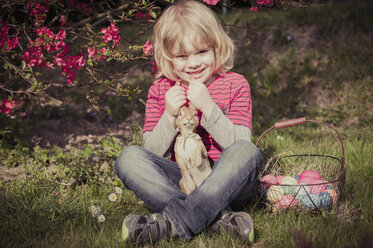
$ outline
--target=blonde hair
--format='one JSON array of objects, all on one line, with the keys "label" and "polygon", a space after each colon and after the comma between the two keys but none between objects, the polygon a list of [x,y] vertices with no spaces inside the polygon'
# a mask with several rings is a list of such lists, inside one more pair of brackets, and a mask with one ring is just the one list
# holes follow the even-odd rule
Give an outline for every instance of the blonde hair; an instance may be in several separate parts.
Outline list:
[{"label": "blonde hair", "polygon": [[171,54],[175,46],[181,44],[184,36],[191,33],[195,34],[194,47],[200,47],[202,43],[208,45],[213,48],[215,56],[215,72],[222,75],[233,67],[235,46],[229,36],[225,33],[219,20],[215,13],[208,7],[200,2],[189,0],[182,0],[173,4],[165,10],[160,18],[155,25],[153,33],[153,44],[155,59],[158,69],[157,77],[164,76],[172,80],[177,81],[178,77],[174,71],[172,61],[175,54]]}]

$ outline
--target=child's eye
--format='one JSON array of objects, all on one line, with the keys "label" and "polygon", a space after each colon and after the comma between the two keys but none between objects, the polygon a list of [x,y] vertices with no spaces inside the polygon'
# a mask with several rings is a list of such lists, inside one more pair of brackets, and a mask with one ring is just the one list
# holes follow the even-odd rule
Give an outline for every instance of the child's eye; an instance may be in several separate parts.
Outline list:
[{"label": "child's eye", "polygon": [[200,54],[205,53],[209,50],[205,49],[204,50],[200,50],[199,52]]}]

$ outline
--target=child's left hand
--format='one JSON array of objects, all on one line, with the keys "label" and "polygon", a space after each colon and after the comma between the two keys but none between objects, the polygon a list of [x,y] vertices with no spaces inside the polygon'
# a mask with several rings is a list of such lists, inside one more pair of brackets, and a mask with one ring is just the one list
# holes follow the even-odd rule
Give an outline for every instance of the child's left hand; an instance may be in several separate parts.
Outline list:
[{"label": "child's left hand", "polygon": [[194,106],[204,114],[207,119],[210,115],[212,111],[214,104],[215,104],[210,95],[208,89],[205,84],[198,82],[192,81],[190,82],[189,83],[189,88],[187,92],[187,96],[188,100],[192,102]]}]

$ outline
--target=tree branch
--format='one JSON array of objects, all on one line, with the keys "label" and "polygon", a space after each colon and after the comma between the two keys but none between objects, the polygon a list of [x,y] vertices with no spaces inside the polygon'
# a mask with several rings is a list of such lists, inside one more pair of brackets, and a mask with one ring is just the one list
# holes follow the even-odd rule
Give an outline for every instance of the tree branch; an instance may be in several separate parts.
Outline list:
[{"label": "tree branch", "polygon": [[107,11],[103,13],[99,13],[95,14],[92,16],[86,18],[72,25],[73,28],[84,26],[85,24],[93,21],[93,20],[102,18],[107,15],[113,12],[118,12],[128,7],[130,5],[127,3],[118,7],[112,11]]}]

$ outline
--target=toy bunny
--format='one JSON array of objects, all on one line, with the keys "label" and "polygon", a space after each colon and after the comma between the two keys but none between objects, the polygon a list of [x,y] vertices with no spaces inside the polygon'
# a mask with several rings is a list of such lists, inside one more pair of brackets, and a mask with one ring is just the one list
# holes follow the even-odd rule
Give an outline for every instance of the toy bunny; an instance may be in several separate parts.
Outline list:
[{"label": "toy bunny", "polygon": [[176,140],[174,148],[176,160],[181,170],[182,177],[179,183],[181,189],[185,194],[189,194],[203,182],[207,178],[211,171],[210,163],[209,162],[206,149],[199,135],[194,132],[198,125],[199,121],[197,116],[195,107],[189,102],[189,108],[185,105],[181,107],[176,121],[176,125],[180,132]]}]

